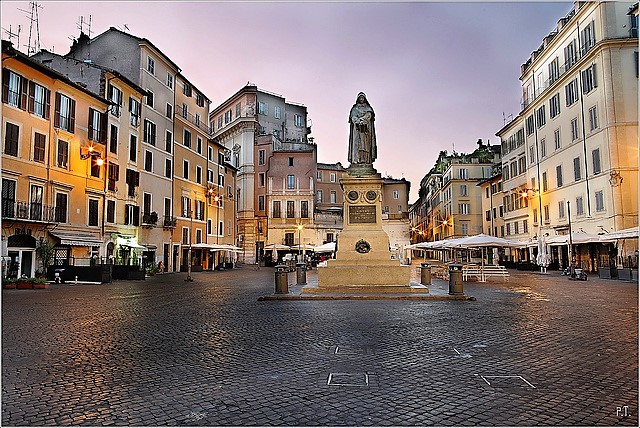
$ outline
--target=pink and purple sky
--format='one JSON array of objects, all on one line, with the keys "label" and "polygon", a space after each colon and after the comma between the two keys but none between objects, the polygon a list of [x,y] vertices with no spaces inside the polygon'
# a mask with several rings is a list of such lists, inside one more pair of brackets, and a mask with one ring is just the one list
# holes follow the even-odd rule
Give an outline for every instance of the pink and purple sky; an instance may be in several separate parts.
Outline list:
[{"label": "pink and purple sky", "polygon": [[[479,138],[499,145],[495,133],[504,126],[504,116],[515,115],[520,111],[520,66],[572,8],[572,2],[268,2],[146,2],[113,1],[81,2],[43,1],[39,10],[40,47],[62,55],[67,53],[73,37],[78,37],[80,17],[91,20],[92,38],[113,26],[151,41],[180,67],[184,75],[211,99],[215,107],[250,81],[262,89],[283,95],[287,100],[307,106],[320,163],[340,162],[347,167],[348,115],[359,91],[364,91],[376,114],[378,157],[374,165],[381,174],[411,180],[411,202],[416,200],[420,180],[432,167],[440,150],[472,152]],[[9,27],[15,32],[20,24],[20,49],[26,53],[29,36],[29,1],[1,1],[2,38],[7,40]]]}]

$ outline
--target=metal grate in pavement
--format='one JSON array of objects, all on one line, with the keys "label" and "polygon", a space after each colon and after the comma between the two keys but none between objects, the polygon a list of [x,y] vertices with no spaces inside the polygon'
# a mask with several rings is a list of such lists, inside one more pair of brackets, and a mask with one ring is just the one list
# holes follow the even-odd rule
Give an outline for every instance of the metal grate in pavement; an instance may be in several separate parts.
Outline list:
[{"label": "metal grate in pavement", "polygon": [[369,377],[367,373],[330,373],[327,380],[327,385],[332,386],[344,386],[365,387],[369,386]]},{"label": "metal grate in pavement", "polygon": [[514,387],[535,389],[536,387],[522,376],[518,375],[484,376],[481,375],[480,378],[482,378],[487,385],[494,388],[514,388]]}]

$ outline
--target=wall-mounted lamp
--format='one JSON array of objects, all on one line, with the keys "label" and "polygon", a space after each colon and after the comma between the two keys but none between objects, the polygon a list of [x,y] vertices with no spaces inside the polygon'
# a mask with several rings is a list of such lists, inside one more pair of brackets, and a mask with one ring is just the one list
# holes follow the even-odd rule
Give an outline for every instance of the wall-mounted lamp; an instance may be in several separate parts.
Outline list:
[{"label": "wall-mounted lamp", "polygon": [[538,190],[537,189],[525,188],[520,192],[520,196],[523,198],[525,198],[529,196],[529,191],[533,192],[534,196],[537,191],[538,193]]},{"label": "wall-mounted lamp", "polygon": [[101,166],[105,163],[101,156],[101,153],[95,150],[93,146],[89,146],[87,150],[87,153],[83,154],[81,148],[80,157],[83,161],[90,158],[95,159],[97,166]]}]

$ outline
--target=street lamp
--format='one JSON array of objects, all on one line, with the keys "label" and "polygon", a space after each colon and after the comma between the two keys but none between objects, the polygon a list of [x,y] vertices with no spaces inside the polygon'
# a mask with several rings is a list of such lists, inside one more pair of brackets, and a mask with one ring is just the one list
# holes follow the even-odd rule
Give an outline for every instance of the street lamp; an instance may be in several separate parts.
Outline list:
[{"label": "street lamp", "polygon": [[298,260],[301,261],[301,253],[302,249],[301,238],[301,232],[303,228],[303,226],[302,224],[298,224],[297,226],[299,238],[299,256]]}]

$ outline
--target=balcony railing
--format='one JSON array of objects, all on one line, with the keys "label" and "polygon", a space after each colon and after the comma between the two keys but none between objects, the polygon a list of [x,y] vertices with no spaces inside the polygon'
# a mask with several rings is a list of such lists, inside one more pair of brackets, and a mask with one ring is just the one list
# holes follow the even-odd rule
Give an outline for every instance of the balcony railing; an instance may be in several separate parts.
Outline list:
[{"label": "balcony railing", "polygon": [[20,201],[2,200],[2,219],[15,219],[53,223],[51,222],[56,222],[55,207],[41,204],[24,201]]},{"label": "balcony railing", "polygon": [[170,216],[164,216],[163,223],[163,228],[175,228],[177,223],[177,221],[176,217]]}]

